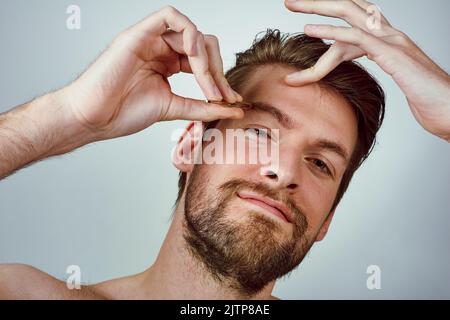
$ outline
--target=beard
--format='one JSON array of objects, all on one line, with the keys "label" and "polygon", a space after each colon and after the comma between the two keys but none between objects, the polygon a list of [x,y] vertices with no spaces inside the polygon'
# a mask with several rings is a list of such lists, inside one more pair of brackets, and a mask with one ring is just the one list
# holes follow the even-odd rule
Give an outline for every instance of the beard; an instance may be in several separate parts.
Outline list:
[{"label": "beard", "polygon": [[[244,296],[251,296],[261,291],[268,283],[289,273],[299,265],[314,242],[309,240],[305,236],[308,225],[305,215],[296,207],[294,202],[285,195],[281,195],[262,183],[255,183],[240,179],[233,179],[221,185],[215,190],[208,190],[208,175],[199,173],[199,166],[195,166],[187,185],[185,200],[185,218],[183,235],[190,253],[202,264],[215,280],[224,283]],[[230,203],[237,198],[237,192],[244,189],[255,191],[263,195],[282,202],[291,210],[293,216],[291,237],[286,240],[286,234],[282,232],[282,223],[250,210],[238,213],[244,218],[244,222],[230,220],[226,213],[233,209]]]}]

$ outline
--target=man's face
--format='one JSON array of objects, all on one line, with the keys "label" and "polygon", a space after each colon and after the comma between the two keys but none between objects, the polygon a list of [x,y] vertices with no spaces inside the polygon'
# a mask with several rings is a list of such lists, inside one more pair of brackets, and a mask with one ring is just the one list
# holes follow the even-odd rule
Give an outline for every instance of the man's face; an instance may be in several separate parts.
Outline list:
[{"label": "man's face", "polygon": [[[280,66],[263,66],[252,74],[241,93],[245,101],[263,106],[246,111],[244,119],[220,121],[216,128],[222,131],[225,138],[225,129],[243,129],[253,135],[258,135],[258,129],[266,129],[270,136],[271,129],[279,129],[279,135],[276,139],[279,151],[279,164],[273,170],[260,163],[196,165],[189,175],[185,198],[185,238],[191,250],[218,279],[227,279],[238,289],[247,294],[258,292],[267,284],[293,270],[301,261],[313,243],[323,238],[331,220],[330,210],[357,139],[357,123],[351,106],[341,97],[315,84],[297,88],[286,86],[282,78],[293,70]],[[270,112],[270,108],[277,108],[277,112]]]}]

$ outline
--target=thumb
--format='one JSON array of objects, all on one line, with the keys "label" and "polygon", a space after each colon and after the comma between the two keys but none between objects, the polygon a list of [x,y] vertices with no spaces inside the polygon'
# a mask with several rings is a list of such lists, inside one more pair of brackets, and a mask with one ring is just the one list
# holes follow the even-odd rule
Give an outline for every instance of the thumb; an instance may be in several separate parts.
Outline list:
[{"label": "thumb", "polygon": [[206,122],[223,119],[240,119],[244,116],[244,112],[241,108],[211,103],[200,100],[198,100],[182,97],[174,94],[170,104],[166,113],[160,121],[181,120],[185,120],[202,121]]}]

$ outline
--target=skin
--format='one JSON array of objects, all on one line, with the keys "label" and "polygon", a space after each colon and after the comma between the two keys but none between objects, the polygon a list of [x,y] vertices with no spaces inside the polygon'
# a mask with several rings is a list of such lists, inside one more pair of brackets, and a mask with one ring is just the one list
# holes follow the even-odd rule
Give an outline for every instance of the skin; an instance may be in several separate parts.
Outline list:
[{"label": "skin", "polygon": [[[24,166],[48,157],[65,153],[92,142],[128,135],[144,129],[156,122],[178,119],[203,121],[222,120],[220,129],[248,124],[262,124],[278,127],[265,116],[255,113],[244,116],[242,110],[212,104],[173,95],[166,79],[179,72],[192,72],[208,100],[226,100],[229,104],[243,99],[230,89],[224,78],[218,43],[215,37],[199,33],[194,24],[174,8],[166,7],[121,33],[91,67],[78,79],[68,86],[18,107],[0,116],[0,177],[5,177]],[[308,237],[313,241],[323,240],[334,213],[329,212],[344,166],[329,153],[312,148],[312,141],[320,135],[334,138],[351,153],[356,140],[355,120],[345,101],[322,90],[313,83],[333,69],[339,59],[347,60],[366,55],[392,76],[407,98],[411,110],[425,130],[450,142],[450,80],[448,75],[432,61],[410,40],[402,33],[392,28],[383,17],[382,28],[376,31],[364,30],[361,12],[369,4],[364,1],[305,1],[285,2],[289,10],[344,18],[352,27],[347,29],[329,27],[306,28],[306,34],[338,41],[314,68],[289,76],[294,70],[279,67],[260,68],[243,94],[246,99],[269,102],[287,111],[300,124],[296,129],[284,130],[281,151],[283,155],[277,178],[257,174],[257,165],[214,168],[204,168],[210,173],[215,172],[212,184],[216,185],[229,178],[242,175],[250,179],[260,179],[291,195],[307,215],[309,224]],[[141,274],[86,287],[81,290],[68,290],[64,283],[30,266],[18,265],[0,265],[0,298],[50,299],[183,298],[233,299],[240,297],[237,293],[214,282],[185,249],[182,234],[183,211],[182,200],[155,264]],[[311,155],[318,156],[335,166],[335,179],[325,178],[309,160]],[[254,298],[270,300],[274,282],[269,284]],[[193,166],[187,163],[177,163],[177,168],[187,173],[192,172]],[[285,225],[283,236],[289,237],[289,225]],[[180,146],[192,141],[182,139]],[[242,210],[248,204],[238,203]],[[173,31],[167,33],[167,26]]]},{"label": "skin", "polygon": [[[306,25],[304,31],[308,36],[336,41],[321,58],[314,67],[287,76],[285,80],[289,85],[298,86],[317,81],[324,77],[343,61],[356,59],[364,56],[373,61],[384,71],[389,74],[405,95],[411,110],[419,124],[430,133],[450,142],[450,119],[449,115],[450,83],[450,76],[426,55],[406,34],[393,27],[381,13],[373,13],[376,8],[373,4],[364,0],[341,0],[337,1],[323,0],[318,1],[308,0],[290,1],[286,0],[285,5],[291,11],[308,14],[315,14],[337,18],[343,20],[348,23],[349,27],[338,27],[330,25]],[[379,25],[369,22],[378,15]]]},{"label": "skin", "polygon": [[[225,128],[280,128],[280,156],[282,160],[276,178],[268,175],[260,175],[260,164],[203,165],[204,174],[210,178],[210,190],[232,178],[237,177],[256,182],[264,182],[279,193],[286,193],[305,214],[309,227],[305,236],[308,241],[321,241],[325,236],[334,213],[329,213],[346,165],[345,161],[329,150],[323,150],[314,146],[313,142],[319,138],[331,139],[341,144],[350,155],[356,143],[356,120],[351,108],[343,98],[330,93],[315,84],[294,88],[284,83],[283,79],[292,69],[275,65],[263,67],[253,74],[242,94],[246,100],[270,103],[289,114],[295,124],[292,128],[286,129],[279,125],[275,119],[265,113],[253,111],[247,113],[243,119],[221,121],[217,128],[224,132]],[[143,299],[247,299],[225,285],[219,285],[211,277],[187,251],[182,234],[182,228],[184,217],[184,203],[182,199],[175,211],[174,219],[155,263],[143,273],[129,277],[109,281],[77,290],[68,290],[63,282],[30,268],[9,266],[10,270],[22,270],[34,274],[42,284],[40,292],[20,286],[17,297],[24,296],[32,298],[58,298]],[[229,214],[229,218],[238,222],[247,211],[256,208],[242,201],[232,202],[234,210]],[[283,222],[262,210],[260,214],[269,216],[282,226],[279,241],[292,237],[292,224]],[[326,174],[311,161],[316,158],[323,159],[332,169],[335,176],[331,177]],[[275,280],[252,299],[274,299],[271,293],[275,284]],[[194,167],[191,163],[178,163],[177,168],[189,174]],[[179,150],[184,150],[186,144],[191,145],[190,135],[186,135],[179,143]],[[28,279],[21,284],[27,287]]]},{"label": "skin", "polygon": [[[319,241],[324,238],[333,216],[330,210],[346,165],[340,158],[330,151],[317,149],[311,144],[315,139],[322,138],[334,139],[344,146],[350,154],[356,143],[356,120],[350,106],[342,98],[329,94],[315,84],[297,88],[289,87],[282,80],[293,69],[277,66],[268,66],[260,69],[252,77],[247,88],[242,94],[245,99],[275,104],[281,110],[289,113],[298,126],[285,130],[269,116],[260,112],[250,112],[241,120],[222,120],[218,127],[221,131],[230,128],[249,128],[256,127],[279,128],[282,139],[280,149],[281,164],[276,179],[268,175],[259,175],[260,164],[203,165],[201,169],[204,176],[210,179],[208,189],[213,193],[216,187],[232,178],[242,178],[255,182],[264,182],[279,193],[287,193],[303,211],[307,218],[309,227],[305,237],[311,241]],[[211,277],[186,250],[182,234],[182,225],[184,218],[184,198],[175,211],[174,220],[156,261],[152,267],[140,275],[118,281],[114,280],[93,287],[109,298],[127,298],[172,299],[192,298],[197,299],[240,299],[244,297],[223,285],[218,285]],[[246,212],[254,207],[243,201],[236,200],[231,203],[234,209],[227,214],[231,223],[242,223]],[[322,173],[309,159],[314,157],[318,157],[335,165],[336,179],[331,178]],[[292,224],[282,222],[269,214],[276,222],[281,223],[282,229],[279,235],[279,241],[292,237]],[[270,299],[276,281],[272,281],[260,294],[250,298],[259,299]],[[179,169],[190,174],[194,166],[189,163],[176,164]],[[187,134],[178,147],[183,150],[185,144],[190,145],[192,141]],[[119,295],[118,286],[133,284],[129,291],[122,288]],[[261,211],[259,213],[267,216],[267,212]]]},{"label": "skin", "polygon": [[[339,184],[347,166],[347,162],[334,152],[314,146],[314,141],[321,138],[337,141],[350,155],[354,148],[357,136],[356,119],[351,108],[343,98],[332,94],[314,84],[297,88],[286,85],[282,79],[293,70],[283,66],[262,66],[252,76],[242,94],[246,101],[255,101],[269,103],[290,116],[295,124],[290,128],[285,128],[272,117],[262,112],[248,111],[243,119],[221,121],[217,127],[225,134],[225,129],[270,128],[278,128],[280,132],[280,165],[275,177],[270,176],[268,170],[264,175],[260,174],[261,164],[217,164],[201,165],[203,173],[208,176],[211,190],[232,178],[244,178],[249,181],[264,182],[278,192],[286,192],[305,213],[310,227],[308,237],[314,238],[330,212]],[[315,163],[316,158],[324,161],[333,173],[333,177],[326,175]],[[240,219],[240,211],[245,210],[245,205],[239,204],[237,209],[232,214],[234,219]],[[189,164],[176,165],[180,170],[190,173],[194,167]],[[292,225],[284,224],[285,236],[290,236]],[[318,238],[322,239],[326,231],[322,230]],[[191,143],[188,139],[179,143]]]}]

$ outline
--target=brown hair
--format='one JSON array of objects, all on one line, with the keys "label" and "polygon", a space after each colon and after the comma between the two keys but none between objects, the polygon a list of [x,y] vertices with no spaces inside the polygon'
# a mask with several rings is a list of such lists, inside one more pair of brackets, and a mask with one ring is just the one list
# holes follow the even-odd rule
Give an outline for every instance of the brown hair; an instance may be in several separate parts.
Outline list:
[{"label": "brown hair", "polygon": [[[383,121],[385,106],[385,96],[382,88],[377,82],[361,65],[353,61],[347,61],[342,63],[318,83],[323,86],[343,96],[353,108],[357,118],[358,132],[357,142],[348,166],[343,176],[334,202],[330,212],[334,210],[346,191],[354,173],[369,155],[375,145],[376,135]],[[307,69],[315,65],[318,59],[329,49],[330,45],[319,39],[310,37],[304,34],[284,34],[277,30],[268,29],[262,36],[258,35],[249,49],[236,55],[236,65],[227,72],[225,76],[232,88],[238,92],[242,92],[242,88],[252,73],[259,65],[278,64],[294,67],[299,70]],[[180,172],[178,185],[179,191],[176,205],[180,200],[183,194],[186,182],[186,173]],[[208,128],[216,124],[207,124]]]}]

